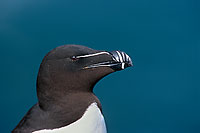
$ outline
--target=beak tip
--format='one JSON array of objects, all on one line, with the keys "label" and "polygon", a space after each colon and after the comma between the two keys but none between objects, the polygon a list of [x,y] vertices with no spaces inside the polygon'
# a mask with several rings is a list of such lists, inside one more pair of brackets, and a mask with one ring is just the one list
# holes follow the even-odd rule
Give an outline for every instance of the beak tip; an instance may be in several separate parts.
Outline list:
[{"label": "beak tip", "polygon": [[130,67],[134,66],[133,65],[132,61],[130,61],[129,64]]}]

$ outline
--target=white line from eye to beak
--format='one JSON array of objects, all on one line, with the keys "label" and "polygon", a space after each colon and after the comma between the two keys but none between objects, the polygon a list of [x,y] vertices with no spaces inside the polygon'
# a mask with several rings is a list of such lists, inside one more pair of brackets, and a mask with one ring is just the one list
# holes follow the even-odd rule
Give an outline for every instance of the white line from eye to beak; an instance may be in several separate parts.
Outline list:
[{"label": "white line from eye to beak", "polygon": [[99,52],[97,53],[91,54],[79,56],[76,56],[76,58],[83,58],[95,56],[103,54],[106,54],[111,55],[107,52]]}]

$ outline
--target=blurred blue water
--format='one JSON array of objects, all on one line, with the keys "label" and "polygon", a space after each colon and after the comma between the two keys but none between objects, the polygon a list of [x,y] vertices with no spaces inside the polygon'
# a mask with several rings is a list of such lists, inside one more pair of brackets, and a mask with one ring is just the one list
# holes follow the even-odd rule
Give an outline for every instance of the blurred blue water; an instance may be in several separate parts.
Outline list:
[{"label": "blurred blue water", "polygon": [[60,45],[67,44],[79,44],[88,46],[95,49],[110,50],[115,50],[119,49],[128,53],[132,58],[135,66],[126,70],[112,74],[105,78],[96,85],[95,92],[101,101],[109,133],[200,133],[200,127],[200,45],[200,1],[196,0],[165,0],[161,1],[157,0],[133,0],[87,0],[83,1],[77,0],[56,1],[52,0],[18,0],[14,1],[8,0],[0,0],[0,54],[1,58],[0,73],[1,88],[0,99],[1,110],[0,111],[0,132],[6,133],[11,131],[31,106],[37,102],[35,86],[38,68],[43,56],[50,50]]}]

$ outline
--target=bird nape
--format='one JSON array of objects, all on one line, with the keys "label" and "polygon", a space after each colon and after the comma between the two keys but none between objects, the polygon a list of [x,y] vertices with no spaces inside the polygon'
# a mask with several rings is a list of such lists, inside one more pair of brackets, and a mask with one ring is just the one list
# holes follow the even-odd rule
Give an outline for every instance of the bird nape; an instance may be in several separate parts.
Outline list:
[{"label": "bird nape", "polygon": [[78,45],[64,45],[56,48],[50,51],[44,58],[40,66],[37,78],[37,91],[38,101],[27,113],[12,132],[15,133],[73,133],[107,133],[105,122],[102,113],[102,109],[101,104],[97,97],[93,94],[93,89],[95,85],[100,79],[109,74],[116,71],[122,70],[133,65],[130,57],[126,53],[119,51],[112,51],[112,52],[96,50],[84,46]]}]

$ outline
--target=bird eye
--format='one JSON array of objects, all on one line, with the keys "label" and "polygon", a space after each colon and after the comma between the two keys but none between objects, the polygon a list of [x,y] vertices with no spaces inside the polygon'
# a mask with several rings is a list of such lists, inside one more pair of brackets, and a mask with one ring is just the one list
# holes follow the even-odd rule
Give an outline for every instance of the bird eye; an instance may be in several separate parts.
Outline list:
[{"label": "bird eye", "polygon": [[75,57],[77,56],[73,56],[72,55],[71,60],[74,61],[75,61],[79,59]]}]

